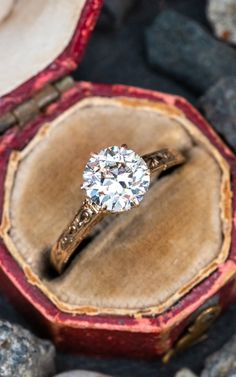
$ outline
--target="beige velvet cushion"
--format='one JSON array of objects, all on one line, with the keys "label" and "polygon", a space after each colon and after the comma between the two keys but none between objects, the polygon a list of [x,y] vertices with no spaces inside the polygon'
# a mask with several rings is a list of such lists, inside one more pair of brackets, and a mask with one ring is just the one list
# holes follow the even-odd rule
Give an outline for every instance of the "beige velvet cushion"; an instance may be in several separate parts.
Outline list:
[{"label": "beige velvet cushion", "polygon": [[[215,269],[228,255],[230,239],[231,217],[230,181],[228,165],[210,143],[182,113],[174,107],[140,100],[92,98],[77,103],[50,124],[44,124],[39,132],[22,152],[12,152],[8,170],[2,231],[6,244],[33,284],[37,285],[63,311],[87,312],[136,313],[142,311],[147,313],[164,311]],[[155,181],[139,208],[116,216],[110,216],[94,233],[89,242],[60,277],[53,275],[48,267],[48,250],[78,209],[83,199],[83,194],[80,189],[82,182],[82,172],[91,151],[98,151],[103,147],[127,143],[130,148],[141,154],[147,153],[167,146],[183,151],[187,157],[186,163]]]}]

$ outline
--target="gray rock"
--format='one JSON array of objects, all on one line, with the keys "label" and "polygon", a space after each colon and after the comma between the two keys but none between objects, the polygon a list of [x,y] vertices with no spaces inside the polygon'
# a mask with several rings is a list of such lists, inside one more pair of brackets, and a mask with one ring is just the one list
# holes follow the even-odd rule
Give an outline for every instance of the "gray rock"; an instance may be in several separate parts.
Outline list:
[{"label": "gray rock", "polygon": [[226,72],[228,76],[236,75],[236,51],[232,48],[222,42],[216,40],[202,28],[199,24],[184,16],[170,10],[166,10],[159,15],[154,21],[152,25],[148,28],[146,32],[147,54],[149,63],[155,68],[160,69],[191,87],[196,91],[200,93],[205,92],[209,87],[217,82],[220,78],[224,77]]},{"label": "gray rock", "polygon": [[51,377],[55,371],[54,363],[55,351],[50,342],[39,339],[26,330],[19,326],[10,324],[9,322],[0,321],[0,377]]},{"label": "gray rock", "polygon": [[223,137],[235,152],[236,150],[236,76],[234,77],[227,77],[222,79],[215,85],[210,88],[200,100],[199,104],[206,116],[209,121],[214,127]]},{"label": "gray rock", "polygon": [[236,44],[236,0],[209,0],[207,10],[207,16],[212,26],[217,37],[225,41]]},{"label": "gray rock", "polygon": [[205,364],[205,368],[200,377],[233,377],[235,373],[236,369],[236,334],[221,350],[215,353],[207,359]]},{"label": "gray rock", "polygon": [[[205,363],[205,367],[199,377],[236,377],[236,334],[230,341],[223,346],[223,348],[206,359]],[[196,377],[196,375],[188,369],[184,368],[177,373],[174,377]]]},{"label": "gray rock", "polygon": [[196,377],[196,375],[192,373],[189,369],[183,368],[185,369],[183,369],[178,372],[177,373],[175,376],[176,377]]},{"label": "gray rock", "polygon": [[76,371],[71,371],[64,373],[56,375],[55,377],[110,377],[107,375],[101,374],[97,372],[94,372],[82,370],[78,370]]},{"label": "gray rock", "polygon": [[104,5],[103,7],[101,16],[99,20],[99,25],[101,28],[110,29],[115,29],[120,27],[124,22],[126,18],[130,12],[137,2],[137,0],[104,0]]}]

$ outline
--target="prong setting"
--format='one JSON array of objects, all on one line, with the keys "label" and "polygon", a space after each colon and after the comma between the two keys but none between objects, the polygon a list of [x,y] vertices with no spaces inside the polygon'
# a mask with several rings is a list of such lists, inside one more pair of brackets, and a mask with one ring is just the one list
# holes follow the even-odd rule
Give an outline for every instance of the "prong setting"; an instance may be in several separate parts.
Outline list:
[{"label": "prong setting", "polygon": [[83,176],[84,182],[82,186],[88,197],[105,211],[116,213],[125,211],[139,205],[142,200],[144,195],[148,189],[150,184],[150,171],[145,161],[137,154],[128,148],[126,144],[122,144],[121,147],[115,146],[109,147],[102,150],[97,154],[93,154],[90,158],[85,168]]}]

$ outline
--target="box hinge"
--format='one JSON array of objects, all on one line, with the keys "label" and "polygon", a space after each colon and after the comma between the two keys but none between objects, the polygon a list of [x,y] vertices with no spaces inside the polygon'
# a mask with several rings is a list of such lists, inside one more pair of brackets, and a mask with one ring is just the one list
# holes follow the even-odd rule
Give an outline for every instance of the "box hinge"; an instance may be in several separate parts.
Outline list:
[{"label": "box hinge", "polygon": [[32,98],[28,99],[1,117],[0,118],[0,134],[2,134],[11,127],[16,126],[23,128],[25,124],[33,119],[37,115],[41,112],[45,111],[46,107],[52,103],[58,100],[63,93],[74,86],[75,82],[71,76],[66,76],[61,79],[47,85],[42,89],[34,94]]},{"label": "box hinge", "polygon": [[163,356],[162,361],[167,364],[173,356],[189,347],[198,343],[206,339],[207,337],[207,332],[215,321],[219,316],[221,312],[221,308],[219,304],[217,304],[207,308],[198,314],[193,323],[191,323],[182,336],[170,350]]}]

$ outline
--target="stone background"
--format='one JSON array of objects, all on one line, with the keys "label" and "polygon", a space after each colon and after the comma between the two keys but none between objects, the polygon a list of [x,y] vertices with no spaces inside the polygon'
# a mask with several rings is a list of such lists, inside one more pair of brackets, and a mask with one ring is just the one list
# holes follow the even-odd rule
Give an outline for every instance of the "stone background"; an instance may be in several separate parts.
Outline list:
[{"label": "stone background", "polygon": [[[207,22],[205,9],[206,5],[205,0],[125,0],[107,0],[107,4],[100,17],[98,24],[89,44],[83,61],[74,74],[75,80],[86,80],[95,82],[118,83],[137,86],[182,95],[195,105],[199,104],[199,94],[192,89],[176,81],[163,71],[151,68],[147,58],[147,47],[145,43],[145,30],[152,22],[159,12],[166,8],[172,8],[198,22],[210,31],[210,27]],[[109,360],[75,356],[58,353],[56,359],[57,373],[73,369],[80,369],[95,370],[118,377],[170,377],[183,367],[187,367],[199,374],[203,367],[204,361],[207,356],[220,348],[236,331],[236,303],[217,322],[209,334],[209,338],[205,342],[194,347],[177,356],[167,365],[162,365],[160,361],[147,362],[143,361],[113,359]],[[15,323],[19,323],[28,328],[28,324],[24,320],[4,298],[0,296],[0,317]]]},{"label": "stone background", "polygon": [[[121,17],[121,11],[117,12],[119,16],[112,15],[103,10],[96,28],[90,41],[83,60],[74,75],[77,80],[81,80],[114,84],[115,83],[137,86],[150,89],[177,94],[184,96],[193,103],[196,103],[197,97],[191,90],[176,82],[161,71],[154,71],[149,65],[147,61],[145,39],[145,32],[147,28],[161,11],[168,8],[173,9],[196,20],[200,23],[209,28],[205,14],[205,0],[136,0],[110,0],[110,3],[129,3],[131,7],[130,11],[125,16]],[[108,5],[109,0],[105,1]]]}]

